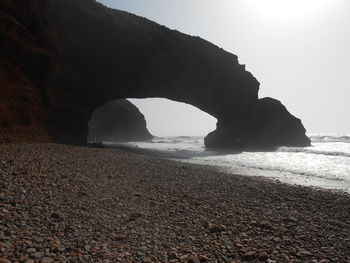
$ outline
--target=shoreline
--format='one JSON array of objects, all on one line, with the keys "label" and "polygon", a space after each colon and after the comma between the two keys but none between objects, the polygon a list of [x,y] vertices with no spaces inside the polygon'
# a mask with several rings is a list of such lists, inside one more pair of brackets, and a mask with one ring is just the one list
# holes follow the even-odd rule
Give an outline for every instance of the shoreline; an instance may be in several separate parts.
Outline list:
[{"label": "shoreline", "polygon": [[12,262],[56,262],[175,262],[350,262],[350,198],[349,194],[290,185],[252,176],[226,174],[206,166],[186,163],[131,153],[124,150],[49,144],[9,144],[0,146],[0,259]]},{"label": "shoreline", "polygon": [[[178,161],[182,163],[196,165],[210,168],[217,172],[224,173],[228,175],[238,175],[252,177],[259,179],[266,180],[277,183],[288,184],[286,185],[301,187],[305,187],[319,191],[329,191],[335,193],[348,195],[350,198],[350,192],[345,189],[330,188],[319,186],[314,185],[315,181],[312,183],[306,183],[302,184],[299,180],[295,179],[291,179],[296,175],[300,175],[291,172],[274,170],[274,171],[242,166],[234,166],[234,168],[227,166],[222,166],[209,163],[205,163],[197,161],[191,161],[190,158],[176,156],[171,154],[170,152],[159,150],[154,149],[142,148],[134,145],[130,145],[123,143],[116,143],[112,144],[100,144],[97,148],[111,149],[115,149],[125,151],[143,156],[148,156],[161,159],[173,161]],[[205,150],[219,155],[234,154],[239,154],[242,152],[235,152],[227,150]],[[286,179],[276,176],[276,174],[281,174],[286,172],[291,178]]]}]

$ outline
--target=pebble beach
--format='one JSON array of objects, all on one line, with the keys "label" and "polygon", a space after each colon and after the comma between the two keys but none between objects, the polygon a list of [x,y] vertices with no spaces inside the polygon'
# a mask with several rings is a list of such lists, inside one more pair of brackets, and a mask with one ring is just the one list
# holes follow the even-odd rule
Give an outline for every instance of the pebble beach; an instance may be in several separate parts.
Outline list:
[{"label": "pebble beach", "polygon": [[72,262],[146,262],[265,262],[270,263],[289,262],[350,263],[350,198],[348,194],[284,184],[263,178],[228,174],[217,171],[212,167],[189,164],[138,154],[116,149],[101,149],[89,147],[52,144],[2,144],[0,148],[0,263],[21,262],[31,263]]}]

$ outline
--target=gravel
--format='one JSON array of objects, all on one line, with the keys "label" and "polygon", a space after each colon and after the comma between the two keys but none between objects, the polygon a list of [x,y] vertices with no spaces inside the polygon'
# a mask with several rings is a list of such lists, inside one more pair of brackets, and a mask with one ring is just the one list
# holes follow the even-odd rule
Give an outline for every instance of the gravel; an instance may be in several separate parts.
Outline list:
[{"label": "gravel", "polygon": [[115,149],[102,149],[54,144],[0,144],[0,263],[19,262],[38,262],[42,263],[59,262],[165,262],[317,262],[321,263],[334,262],[350,262],[350,195],[283,184],[256,177],[249,177],[220,173],[209,167],[187,164],[139,155]]}]

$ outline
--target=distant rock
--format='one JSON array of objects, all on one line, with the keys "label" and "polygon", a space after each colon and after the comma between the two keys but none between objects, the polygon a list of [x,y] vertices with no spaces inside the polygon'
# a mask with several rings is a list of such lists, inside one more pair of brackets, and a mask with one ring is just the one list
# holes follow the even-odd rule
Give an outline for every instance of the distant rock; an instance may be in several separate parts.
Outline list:
[{"label": "distant rock", "polygon": [[306,131],[302,124],[301,120],[292,115],[280,101],[270,98],[264,98],[259,100],[255,108],[253,117],[251,138],[249,147],[256,147],[256,146],[264,148],[272,146],[297,146],[302,147],[311,145],[310,139],[305,135]]},{"label": "distant rock", "polygon": [[109,103],[95,111],[89,123],[89,134],[88,141],[105,141],[116,142],[139,141],[144,141],[152,139],[153,137],[147,129],[144,115],[132,103],[127,100],[117,100]]}]

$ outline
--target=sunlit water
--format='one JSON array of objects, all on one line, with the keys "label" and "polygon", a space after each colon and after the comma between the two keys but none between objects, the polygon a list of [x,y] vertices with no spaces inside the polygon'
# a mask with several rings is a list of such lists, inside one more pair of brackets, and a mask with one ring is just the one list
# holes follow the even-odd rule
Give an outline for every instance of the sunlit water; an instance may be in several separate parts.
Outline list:
[{"label": "sunlit water", "polygon": [[216,166],[221,170],[228,173],[269,177],[287,183],[330,189],[338,190],[350,193],[350,136],[338,135],[311,135],[312,147],[302,148],[281,147],[275,152],[246,152],[240,153],[213,151],[204,149],[203,137],[156,137],[151,142],[133,143],[126,144],[127,146],[136,147],[149,150],[155,154],[187,162]]}]

